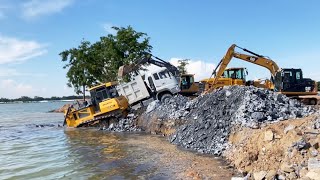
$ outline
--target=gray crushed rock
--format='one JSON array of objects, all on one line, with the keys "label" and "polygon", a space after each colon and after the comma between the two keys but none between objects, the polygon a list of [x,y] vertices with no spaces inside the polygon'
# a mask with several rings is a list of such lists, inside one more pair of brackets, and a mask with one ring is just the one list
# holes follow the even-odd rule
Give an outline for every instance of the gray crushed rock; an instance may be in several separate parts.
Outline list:
[{"label": "gray crushed rock", "polygon": [[108,126],[110,127],[103,127],[102,130],[117,132],[133,132],[142,131],[141,129],[136,126],[136,123],[137,115],[132,113],[131,114],[127,114],[129,115],[125,118],[121,118],[117,123],[113,123]]},{"label": "gray crushed rock", "polygon": [[192,100],[179,95],[174,97],[167,103],[160,105],[148,114],[156,114],[161,119],[185,119],[186,123],[178,128],[176,132],[169,138],[171,142],[180,146],[198,151],[198,152],[219,155],[228,147],[227,140],[232,128],[237,125],[245,127],[257,128],[263,123],[270,123],[288,119],[298,118],[308,116],[316,111],[310,106],[305,106],[296,100],[288,98],[287,96],[263,89],[245,86],[229,86],[212,93],[200,96]]}]

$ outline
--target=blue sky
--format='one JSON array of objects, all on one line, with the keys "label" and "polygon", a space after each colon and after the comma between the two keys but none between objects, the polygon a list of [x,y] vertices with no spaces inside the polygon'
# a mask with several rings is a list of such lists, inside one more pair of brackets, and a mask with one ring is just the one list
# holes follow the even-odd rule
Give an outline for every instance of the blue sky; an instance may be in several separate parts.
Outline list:
[{"label": "blue sky", "polygon": [[[182,0],[161,0],[156,1],[144,0],[135,1],[127,0],[0,0],[0,97],[16,98],[23,95],[32,96],[38,95],[43,97],[70,95],[74,94],[72,89],[66,88],[66,70],[62,69],[63,64],[58,54],[62,51],[78,45],[83,38],[92,42],[111,32],[110,26],[131,26],[138,31],[147,33],[151,39],[150,43],[153,47],[153,54],[174,63],[180,58],[190,58],[191,62],[188,70],[196,74],[197,80],[207,77],[231,44],[235,43],[252,51],[268,56],[277,62],[280,67],[298,67],[303,69],[305,77],[310,77],[316,80],[320,80],[319,64],[320,40],[320,10],[319,12],[320,2],[314,1],[271,0],[267,1],[220,1],[204,0],[200,1]],[[265,69],[234,59],[229,66],[238,66],[247,67],[250,79],[269,77],[269,72]]]}]

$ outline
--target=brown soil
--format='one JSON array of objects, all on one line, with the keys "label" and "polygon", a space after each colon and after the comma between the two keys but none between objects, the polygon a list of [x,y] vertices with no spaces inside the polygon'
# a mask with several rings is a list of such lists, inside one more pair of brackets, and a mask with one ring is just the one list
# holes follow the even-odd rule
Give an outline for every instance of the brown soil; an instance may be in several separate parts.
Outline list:
[{"label": "brown soil", "polygon": [[[237,128],[230,136],[229,140],[231,147],[224,155],[240,172],[251,173],[263,171],[269,172],[273,170],[277,172],[277,174],[285,174],[285,171],[292,171],[299,177],[305,176],[299,172],[303,167],[307,169],[307,163],[309,158],[312,157],[311,151],[320,149],[317,144],[320,142],[319,130],[313,129],[313,123],[318,118],[314,115],[301,119],[283,121],[267,125],[261,129]],[[303,138],[309,145],[303,149],[299,150],[291,146],[295,143]],[[292,129],[286,132],[284,131],[290,125]],[[312,158],[320,158],[319,154],[318,156]],[[286,170],[287,167],[291,170]]]}]

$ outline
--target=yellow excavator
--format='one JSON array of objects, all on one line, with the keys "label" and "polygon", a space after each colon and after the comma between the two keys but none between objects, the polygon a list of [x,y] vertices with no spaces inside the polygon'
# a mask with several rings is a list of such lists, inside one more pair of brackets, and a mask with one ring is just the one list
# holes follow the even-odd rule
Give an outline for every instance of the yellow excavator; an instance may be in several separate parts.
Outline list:
[{"label": "yellow excavator", "polygon": [[[246,85],[247,80],[246,82],[247,69],[242,67],[236,67],[232,68],[226,68],[221,72],[223,72],[221,76],[218,78],[210,78],[201,80],[200,83],[204,86],[202,90],[207,91],[219,88],[224,86],[237,85]],[[218,64],[217,68],[219,66]]]},{"label": "yellow excavator", "polygon": [[[280,68],[274,61],[267,57],[258,54],[234,44],[230,46],[227,52],[214,71],[213,71],[212,75],[215,75],[215,78],[211,78],[207,79],[206,92],[216,88],[220,87],[219,82],[223,76],[227,66],[233,57],[267,68],[270,72],[271,76],[270,80],[265,80],[265,84],[260,81],[250,81],[239,83],[237,84],[244,85],[254,85],[260,87],[266,88],[280,93],[289,96],[293,96],[297,98],[307,100],[311,104],[316,104],[318,98],[317,93],[317,82],[308,78],[303,78],[303,73],[301,69],[291,68]],[[252,55],[243,54],[235,51],[236,47]],[[227,85],[236,85],[237,83],[232,84]],[[233,77],[229,77],[227,78],[234,79]]]},{"label": "yellow excavator", "polygon": [[90,102],[84,101],[84,103],[76,103],[69,107],[65,112],[65,117],[64,121],[63,126],[67,125],[69,127],[108,127],[112,123],[117,121],[117,118],[127,116],[128,103],[127,99],[123,96],[119,96],[119,95],[116,89],[117,82],[110,82],[95,86],[89,89],[91,97]]}]

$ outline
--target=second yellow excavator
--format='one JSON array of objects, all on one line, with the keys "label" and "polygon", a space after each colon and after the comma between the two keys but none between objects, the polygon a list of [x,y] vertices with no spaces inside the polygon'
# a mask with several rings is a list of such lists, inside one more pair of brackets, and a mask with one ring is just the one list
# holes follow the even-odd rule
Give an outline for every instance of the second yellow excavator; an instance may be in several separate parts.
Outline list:
[{"label": "second yellow excavator", "polygon": [[[224,86],[220,83],[225,75],[225,71],[228,71],[227,66],[233,57],[267,68],[270,72],[271,76],[270,80],[260,81],[245,81],[245,77],[242,82],[236,83],[236,82],[237,77],[226,76],[231,80],[228,81],[234,81],[235,83],[230,83],[225,85],[254,85],[254,86],[267,88],[288,96],[294,96],[298,98],[303,98],[303,96],[312,104],[317,103],[317,97],[313,95],[317,95],[317,82],[309,78],[303,78],[303,73],[301,69],[297,68],[281,68],[271,59],[253,52],[251,51],[233,44],[230,47],[225,55],[211,75],[215,75],[215,78],[210,78],[206,80],[205,90],[208,91]],[[235,49],[236,47],[246,52],[252,54],[250,55],[244,54],[236,52]],[[243,74],[243,68],[238,68],[238,74]]]}]

